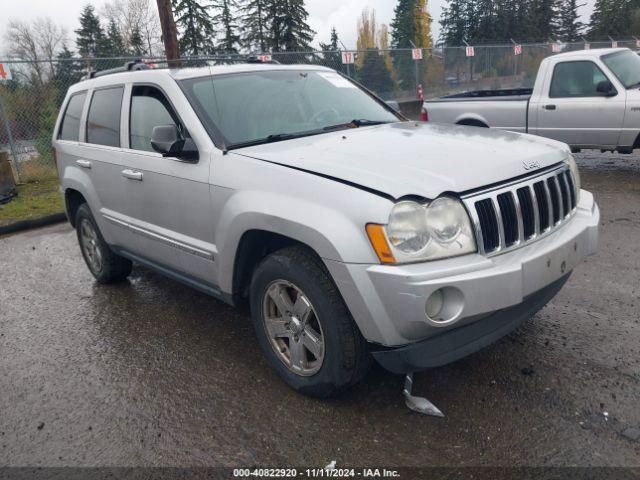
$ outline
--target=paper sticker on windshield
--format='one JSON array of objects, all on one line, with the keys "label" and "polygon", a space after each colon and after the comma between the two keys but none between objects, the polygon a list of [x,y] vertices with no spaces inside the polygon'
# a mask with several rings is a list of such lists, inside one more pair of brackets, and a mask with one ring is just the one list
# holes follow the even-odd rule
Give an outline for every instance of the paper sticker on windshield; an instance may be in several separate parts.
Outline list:
[{"label": "paper sticker on windshield", "polygon": [[328,81],[335,86],[339,88],[356,88],[356,86],[352,83],[343,77],[336,73],[328,72],[317,72],[321,77]]}]

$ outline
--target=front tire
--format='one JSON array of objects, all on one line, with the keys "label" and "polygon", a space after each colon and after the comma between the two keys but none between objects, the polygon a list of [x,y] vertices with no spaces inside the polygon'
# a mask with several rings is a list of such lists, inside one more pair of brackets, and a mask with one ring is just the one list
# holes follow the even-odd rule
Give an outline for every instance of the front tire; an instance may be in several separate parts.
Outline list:
[{"label": "front tire", "polygon": [[260,345],[269,363],[290,387],[303,394],[321,398],[330,397],[361,380],[367,372],[371,362],[366,342],[359,331],[324,265],[312,252],[300,247],[290,247],[276,252],[266,257],[253,274],[250,291],[251,315]]},{"label": "front tire", "polygon": [[86,202],[78,208],[75,221],[78,239],[83,257],[90,271],[98,283],[107,284],[123,281],[132,272],[132,262],[114,253],[104,239]]}]

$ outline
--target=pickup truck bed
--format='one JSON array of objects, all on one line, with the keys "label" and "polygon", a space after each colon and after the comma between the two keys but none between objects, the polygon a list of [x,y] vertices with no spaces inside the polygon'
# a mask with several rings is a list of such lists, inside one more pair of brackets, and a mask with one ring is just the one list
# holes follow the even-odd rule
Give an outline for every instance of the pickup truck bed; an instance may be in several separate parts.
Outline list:
[{"label": "pickup truck bed", "polygon": [[516,89],[482,90],[473,91],[454,94],[443,97],[437,101],[443,101],[461,99],[495,99],[500,98],[505,100],[524,99],[530,98],[533,92],[533,88],[518,88]]}]

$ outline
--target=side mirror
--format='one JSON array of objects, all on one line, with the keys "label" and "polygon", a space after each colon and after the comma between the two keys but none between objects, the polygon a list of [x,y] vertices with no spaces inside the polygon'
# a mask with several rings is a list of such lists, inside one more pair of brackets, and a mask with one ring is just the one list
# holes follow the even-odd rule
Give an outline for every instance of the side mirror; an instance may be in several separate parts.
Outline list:
[{"label": "side mirror", "polygon": [[608,97],[617,95],[617,90],[616,92],[615,88],[612,83],[608,80],[603,80],[597,84],[596,91]]},{"label": "side mirror", "polygon": [[176,125],[161,125],[153,128],[151,140],[151,145],[154,150],[164,156],[170,156],[189,161],[197,161],[199,157],[197,149],[192,139],[188,138],[184,139]]}]

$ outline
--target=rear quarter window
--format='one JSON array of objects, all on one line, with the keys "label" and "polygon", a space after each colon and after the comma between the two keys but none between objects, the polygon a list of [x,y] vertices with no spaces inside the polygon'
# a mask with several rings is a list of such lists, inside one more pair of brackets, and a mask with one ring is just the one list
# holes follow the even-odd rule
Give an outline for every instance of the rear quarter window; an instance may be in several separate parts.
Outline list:
[{"label": "rear quarter window", "polygon": [[86,97],[86,92],[83,92],[72,95],[67,105],[61,124],[58,136],[58,140],[79,141],[79,136],[81,117]]},{"label": "rear quarter window", "polygon": [[124,87],[118,87],[96,90],[93,94],[87,119],[87,143],[116,147],[120,147],[120,128],[121,110]]}]

